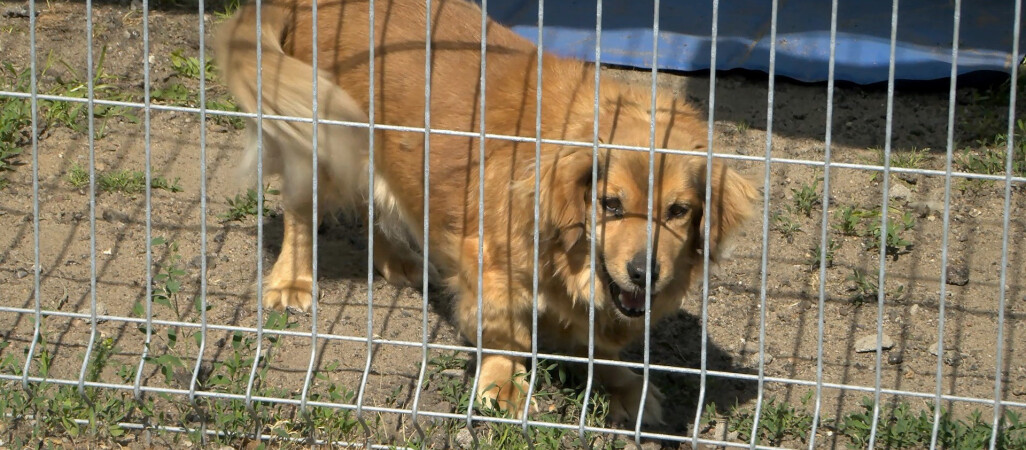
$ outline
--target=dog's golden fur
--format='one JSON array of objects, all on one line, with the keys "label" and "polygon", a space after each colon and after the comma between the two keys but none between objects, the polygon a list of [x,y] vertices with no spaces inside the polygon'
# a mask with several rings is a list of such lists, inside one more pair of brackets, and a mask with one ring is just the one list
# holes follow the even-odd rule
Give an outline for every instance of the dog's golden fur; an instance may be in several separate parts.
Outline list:
[{"label": "dog's golden fur", "polygon": [[[540,160],[535,161],[535,143],[487,139],[484,175],[479,174],[479,139],[434,133],[430,138],[430,274],[455,295],[455,319],[464,336],[476,342],[478,292],[481,288],[483,347],[528,352],[531,345],[534,198],[539,197],[539,327],[543,343],[580,354],[587,349],[590,279],[595,278],[595,347],[598,358],[617,359],[622,348],[643,333],[646,271],[650,272],[652,323],[679,309],[701,261],[703,219],[711,219],[711,259],[717,260],[729,236],[750,213],[756,192],[750,183],[720,162],[713,163],[712,203],[705,206],[706,162],[703,158],[642,152],[602,149],[593,158],[592,148],[542,144]],[[366,0],[319,1],[317,54],[313,55],[311,0],[264,0],[261,23],[263,113],[312,118],[313,58],[318,62],[318,118],[366,123],[370,109],[369,18]],[[421,284],[419,245],[423,240],[423,173],[425,138],[424,133],[376,129],[374,187],[368,191],[368,129],[321,124],[318,128],[319,211],[343,208],[365,212],[367,198],[375,201],[375,267],[389,282]],[[265,306],[307,308],[311,305],[312,188],[312,125],[295,121],[263,120],[264,158],[267,171],[281,176],[285,232],[282,251],[264,287]],[[425,126],[425,4],[418,0],[377,0],[374,27],[374,123],[419,127]],[[431,128],[479,132],[480,9],[465,0],[432,1]],[[487,30],[486,126],[489,133],[535,138],[537,48],[505,27],[490,21]],[[591,142],[594,138],[594,66],[545,54],[542,66],[542,138]],[[256,9],[247,5],[219,29],[214,49],[227,84],[245,111],[257,112]],[[650,89],[604,79],[599,86],[599,139],[606,144],[650,146]],[[668,92],[658,91],[655,115],[657,147],[692,150],[705,148],[706,127],[694,110]],[[479,394],[515,411],[527,406],[522,396],[524,359],[490,354],[482,359]],[[599,366],[596,374],[612,396],[614,419],[638,416],[643,379],[626,368]],[[652,210],[653,258],[645,263],[649,168],[654,167]],[[659,391],[653,387],[644,408],[646,422],[660,422]],[[596,235],[591,236],[591,196],[593,169],[598,173]],[[479,234],[479,182],[484,178],[484,230]],[[483,246],[483,286],[478,286],[478,245]],[[595,241],[597,267],[591,268],[589,250]],[[251,139],[246,162],[255,163],[255,146]],[[536,193],[535,167],[541,174]]]}]

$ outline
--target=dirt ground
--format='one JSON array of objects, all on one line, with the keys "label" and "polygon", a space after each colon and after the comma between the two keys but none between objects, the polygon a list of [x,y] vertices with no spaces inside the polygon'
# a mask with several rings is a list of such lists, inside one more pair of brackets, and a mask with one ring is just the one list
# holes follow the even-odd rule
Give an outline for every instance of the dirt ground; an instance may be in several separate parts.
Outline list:
[{"label": "dirt ground", "polygon": [[[858,339],[876,334],[878,312],[875,294],[860,301],[868,286],[852,280],[857,270],[875,284],[880,252],[867,246],[868,237],[843,235],[837,228],[843,208],[878,209],[883,197],[883,177],[875,171],[831,168],[830,225],[836,248],[826,275],[825,302],[819,303],[819,270],[810,263],[820,239],[821,204],[814,203],[808,216],[792,210],[801,199],[800,189],[824,176],[822,166],[775,162],[770,166],[769,203],[760,206],[760,218],[747,225],[732,258],[711,280],[708,310],[708,369],[723,374],[759,374],[760,315],[765,314],[765,376],[777,380],[802,380],[806,385],[767,380],[764,396],[799,405],[817,376],[818,313],[823,312],[823,382],[872,388],[878,374],[882,388],[931,394],[937,390],[937,358],[930,349],[938,341],[940,305],[944,300],[944,359],[940,389],[946,395],[992,401],[996,374],[1002,382],[999,398],[1026,412],[1026,252],[1026,197],[1020,183],[1012,191],[1003,324],[998,322],[1004,183],[952,181],[946,296],[941,298],[944,177],[918,174],[893,175],[891,181],[892,223],[911,216],[915,222],[900,234],[909,244],[887,258],[883,330],[894,342],[877,369],[874,353],[856,353]],[[180,299],[190,299],[200,292],[201,239],[205,220],[207,322],[212,325],[256,327],[255,292],[258,251],[267,269],[278,255],[282,219],[274,214],[264,221],[264,243],[258,243],[255,217],[227,222],[220,217],[231,208],[226,199],[240,193],[232,170],[245,132],[225,123],[206,120],[205,159],[201,158],[201,122],[196,114],[154,110],[151,117],[152,175],[179,181],[182,192],[152,191],[152,235],[178,244],[153,246],[154,274],[174,263],[183,270]],[[87,314],[94,294],[101,314],[134,318],[133,305],[146,297],[145,195],[100,192],[91,211],[88,190],[72,187],[67,178],[75,165],[89,167],[88,135],[60,125],[44,129],[39,144],[40,301],[44,310]],[[316,367],[332,381],[357,392],[367,360],[367,275],[366,230],[344,219],[323,228],[320,238],[320,292],[317,333],[357,339],[322,339],[313,355]],[[33,309],[33,194],[30,146],[0,192],[0,307]],[[945,83],[901,84],[894,98],[893,145],[896,161],[917,158],[916,167],[944,170],[949,94]],[[715,152],[763,157],[766,153],[767,83],[764,74],[729,73],[716,76]],[[827,87],[779,80],[776,85],[772,133],[772,157],[804,161],[823,161]],[[97,98],[142,93],[143,48],[141,15],[136,5],[101,2],[94,7],[94,53],[106,47],[104,69],[109,90],[97,91]],[[886,87],[839,85],[834,95],[833,161],[879,165],[885,137]],[[41,93],[86,71],[86,34],[82,2],[39,4],[37,38]],[[171,66],[170,54],[198,55],[199,41],[196,11],[164,6],[151,12],[150,55],[154,90],[180,83],[195,90],[198,81],[181,77]],[[379,344],[375,348],[364,400],[370,406],[411,408],[422,358],[419,345]],[[664,366],[699,368],[702,335],[700,287],[694,289],[681,314],[658,325],[652,340],[651,361]],[[373,335],[394,342],[421,342],[424,299],[419,290],[394,288],[377,279],[373,284]],[[97,172],[145,169],[143,112],[134,110],[139,122],[120,115],[102,121],[103,137],[94,141]],[[981,99],[993,85],[965,86],[956,93],[956,153],[1006,129],[1007,107]],[[46,338],[54,356],[50,378],[76,379],[91,329],[85,319],[53,316],[46,319]],[[653,379],[666,395],[668,424],[653,431],[689,436],[699,391],[699,376],[653,371]],[[282,338],[265,384],[300,393],[312,353],[309,338]],[[757,381],[710,375],[706,403],[715,402],[721,412],[735,405],[752,408],[759,390]],[[28,67],[28,18],[6,15],[0,19],[0,60],[17,68]],[[114,341],[121,361],[138,363],[143,337],[133,324],[112,318],[97,325],[101,335]],[[32,313],[0,311],[0,331],[11,346],[1,352],[22,352],[32,338]],[[431,343],[465,345],[445,316],[446,299],[434,293],[428,306],[427,331]],[[823,417],[836,417],[859,408],[866,391],[830,388],[822,390]],[[709,76],[665,74],[662,78],[708,112]],[[203,359],[209,364],[229,357],[233,342],[231,333],[211,329]],[[762,207],[770,211],[766,292],[761,292]],[[428,388],[420,408],[443,412],[454,411],[437,388]],[[761,185],[766,165],[748,161],[733,164]],[[168,383],[148,364],[145,384],[188,389],[188,383]],[[824,427],[816,439],[823,448],[843,447],[845,441]],[[154,352],[181,351],[182,358],[193,362],[197,350],[168,349],[167,338],[159,334]],[[314,324],[312,315],[290,315],[291,331],[308,331]],[[91,221],[95,217],[95,292],[91,291]],[[986,404],[946,402],[956,411],[980,408],[990,418]],[[190,300],[183,300],[182,320],[199,322]],[[225,98],[225,90],[214,80],[208,84],[208,98]],[[206,163],[206,211],[201,210],[201,164]],[[154,307],[155,319],[176,320],[173,309]],[[608,69],[610,76],[644,79],[647,74]],[[101,374],[101,382],[123,383],[112,370]],[[0,10],[22,8],[24,2],[0,2]],[[205,15],[208,34],[219,16]],[[907,396],[902,399],[921,406],[931,401]],[[625,357],[641,361],[640,345]],[[783,218],[791,218],[792,231],[781,231]],[[389,425],[409,433],[408,422]],[[278,208],[275,195],[268,195],[269,207]],[[1003,342],[998,342],[998,325],[1003,325]],[[859,227],[872,227],[869,217]]]}]

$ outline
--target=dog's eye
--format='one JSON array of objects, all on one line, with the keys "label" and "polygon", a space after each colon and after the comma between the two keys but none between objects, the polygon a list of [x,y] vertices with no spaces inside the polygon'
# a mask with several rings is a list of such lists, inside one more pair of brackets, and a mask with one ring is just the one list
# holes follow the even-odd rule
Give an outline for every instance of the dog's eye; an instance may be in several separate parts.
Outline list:
[{"label": "dog's eye", "polygon": [[615,197],[607,197],[602,199],[601,203],[604,209],[609,212],[617,216],[622,216],[624,213],[622,204],[619,198]]},{"label": "dog's eye", "polygon": [[667,215],[667,220],[670,220],[682,217],[689,212],[689,208],[687,205],[679,204],[674,204],[669,207]]}]

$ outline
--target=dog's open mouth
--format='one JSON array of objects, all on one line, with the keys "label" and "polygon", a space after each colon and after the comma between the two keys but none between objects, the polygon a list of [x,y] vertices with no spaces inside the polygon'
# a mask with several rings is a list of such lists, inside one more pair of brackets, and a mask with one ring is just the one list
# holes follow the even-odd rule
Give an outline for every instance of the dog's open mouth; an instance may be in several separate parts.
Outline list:
[{"label": "dog's open mouth", "polygon": [[609,282],[609,292],[614,303],[621,313],[628,317],[634,318],[643,316],[645,312],[646,292],[644,289],[622,289],[615,281]]}]

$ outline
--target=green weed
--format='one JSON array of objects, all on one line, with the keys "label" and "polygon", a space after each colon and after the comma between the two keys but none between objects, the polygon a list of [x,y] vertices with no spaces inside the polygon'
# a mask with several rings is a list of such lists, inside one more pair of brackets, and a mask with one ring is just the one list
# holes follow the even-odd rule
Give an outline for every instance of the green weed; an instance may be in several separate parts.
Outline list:
[{"label": "green weed", "polygon": [[[908,403],[902,402],[882,412],[876,435],[876,446],[896,449],[911,448],[926,448],[931,443],[934,420],[933,404],[917,412],[912,410]],[[949,412],[942,409],[938,428],[937,443],[939,448],[958,449],[976,449],[989,447],[993,427],[989,420],[983,420],[980,410],[975,410],[965,419],[954,419]],[[839,432],[850,439],[849,448],[864,448],[868,445],[873,419],[874,401],[870,398],[863,398],[861,411],[853,412],[842,417],[837,426]],[[996,449],[1017,449],[1026,448],[1026,422],[1021,421],[1020,415],[1014,411],[1007,411],[1000,421]]]},{"label": "green weed", "polygon": [[801,225],[797,222],[788,214],[780,212],[776,212],[771,219],[773,223],[773,229],[781,233],[787,241],[788,243],[792,243],[796,234],[801,231]]},{"label": "green weed", "polygon": [[[145,191],[145,173],[140,171],[122,170],[111,171],[98,173],[96,177],[97,188],[99,192],[117,192],[132,195]],[[73,188],[83,189],[89,186],[89,171],[76,163],[70,169],[67,176],[67,181]],[[164,190],[173,193],[180,192],[184,189],[180,186],[180,179],[169,180],[159,176],[152,176],[150,184],[151,188]]]},{"label": "green weed", "polygon": [[[805,408],[814,392],[810,392],[801,399],[802,409],[796,408],[785,402],[778,403],[775,398],[771,397],[763,402],[762,406],[756,443],[760,443],[779,446],[786,440],[796,439],[802,442],[806,441],[812,425],[812,416]],[[741,411],[735,406],[731,412],[730,429],[738,433],[739,438],[745,441],[749,441],[753,429],[754,417],[754,411]]]},{"label": "green weed", "polygon": [[789,208],[792,213],[801,214],[810,217],[813,210],[816,205],[820,204],[820,195],[817,193],[819,181],[817,178],[812,184],[804,183],[798,188],[791,190],[793,197],[793,204]]},{"label": "green weed", "polygon": [[[240,221],[250,216],[257,216],[258,212],[257,197],[257,193],[255,189],[249,188],[245,194],[238,194],[233,198],[226,199],[229,209],[226,213],[219,216],[223,221]],[[272,189],[267,185],[264,190],[264,202],[262,214],[264,217],[272,215],[272,211],[268,206],[267,195],[277,195],[279,191]]]}]

